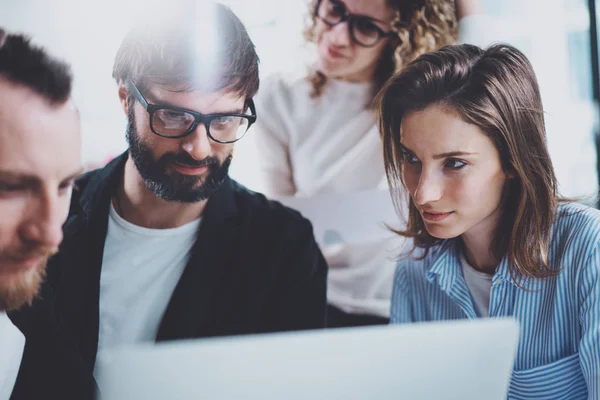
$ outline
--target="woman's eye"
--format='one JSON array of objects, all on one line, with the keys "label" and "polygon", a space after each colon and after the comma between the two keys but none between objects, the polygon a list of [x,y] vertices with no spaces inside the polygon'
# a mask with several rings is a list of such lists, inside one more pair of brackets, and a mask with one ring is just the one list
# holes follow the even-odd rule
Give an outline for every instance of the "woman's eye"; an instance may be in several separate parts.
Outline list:
[{"label": "woman's eye", "polygon": [[366,18],[362,18],[358,19],[357,17],[355,24],[356,24],[356,28],[361,34],[369,36],[378,34],[378,27],[372,22],[368,19]]},{"label": "woman's eye", "polygon": [[420,161],[412,154],[407,152],[404,152],[403,155],[404,161],[410,164],[416,164]]},{"label": "woman's eye", "polygon": [[336,17],[340,17],[344,15],[345,14],[345,10],[344,6],[339,3],[334,1],[330,1],[328,9],[328,12],[329,16]]},{"label": "woman's eye", "polygon": [[445,163],[445,167],[450,169],[457,170],[462,168],[467,165],[465,162],[457,159],[447,159]]}]

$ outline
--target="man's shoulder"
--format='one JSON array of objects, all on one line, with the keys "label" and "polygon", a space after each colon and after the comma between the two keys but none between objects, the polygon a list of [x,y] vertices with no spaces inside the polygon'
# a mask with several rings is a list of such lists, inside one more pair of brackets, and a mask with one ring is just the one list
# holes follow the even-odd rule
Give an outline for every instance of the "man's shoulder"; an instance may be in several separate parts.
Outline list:
[{"label": "man's shoulder", "polygon": [[75,178],[72,189],[70,204],[71,202],[71,207],[79,202],[79,200],[88,183],[90,178],[89,174],[94,171],[87,171]]},{"label": "man's shoulder", "polygon": [[99,169],[95,169],[93,170],[87,171],[78,177],[75,181],[74,194],[83,192],[91,180],[95,177],[97,177],[102,169],[100,167]]},{"label": "man's shoulder", "polygon": [[120,180],[119,176],[127,159],[127,153],[123,154],[115,158],[105,166],[97,169],[91,170],[86,172],[76,179],[72,195],[71,203],[72,207],[84,203],[94,202],[98,197],[104,195],[106,189],[113,189],[115,185]]},{"label": "man's shoulder", "polygon": [[82,199],[90,189],[90,184],[93,180],[98,178],[100,173],[101,169],[97,169],[95,170],[87,171],[76,179],[73,188],[71,198],[70,215],[79,211],[82,203]]},{"label": "man's shoulder", "polygon": [[297,211],[284,205],[277,201],[267,198],[264,194],[250,190],[243,185],[233,180],[232,181],[233,188],[236,200],[237,206],[241,213],[257,218],[261,218],[261,223],[273,224],[273,226],[292,225],[296,225],[312,227],[309,221]]}]

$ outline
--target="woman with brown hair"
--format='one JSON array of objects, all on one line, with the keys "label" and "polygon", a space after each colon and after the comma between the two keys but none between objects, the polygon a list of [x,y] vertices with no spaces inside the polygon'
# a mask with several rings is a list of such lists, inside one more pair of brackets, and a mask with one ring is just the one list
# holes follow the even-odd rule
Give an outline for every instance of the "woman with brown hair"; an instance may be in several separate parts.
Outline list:
[{"label": "woman with brown hair", "polygon": [[391,317],[392,323],[488,317],[513,317],[521,323],[521,333],[508,397],[517,399],[600,399],[600,211],[558,197],[556,178],[547,148],[542,104],[535,74],[527,58],[518,50],[507,45],[497,45],[484,50],[471,45],[452,46],[421,56],[388,82],[378,96],[377,106],[384,147],[385,166],[394,201],[409,208],[406,229],[395,231],[400,235],[414,239],[413,257],[399,261],[394,282]]},{"label": "woman with brown hair", "polygon": [[[484,15],[480,0],[339,0],[311,0],[310,5],[310,20],[304,37],[316,45],[316,62],[307,75],[298,79],[276,76],[263,83],[257,97],[257,110],[260,115],[255,126],[255,135],[260,156],[260,165],[266,194],[272,197],[295,196],[310,197],[338,193],[348,193],[376,189],[387,189],[379,135],[372,106],[373,96],[394,72],[419,55],[459,40],[475,43],[490,35],[490,18]],[[340,326],[388,323],[392,280],[395,264],[382,253],[390,242],[350,250],[345,247],[333,254],[326,248],[322,248],[330,267],[328,280],[329,326]]]}]

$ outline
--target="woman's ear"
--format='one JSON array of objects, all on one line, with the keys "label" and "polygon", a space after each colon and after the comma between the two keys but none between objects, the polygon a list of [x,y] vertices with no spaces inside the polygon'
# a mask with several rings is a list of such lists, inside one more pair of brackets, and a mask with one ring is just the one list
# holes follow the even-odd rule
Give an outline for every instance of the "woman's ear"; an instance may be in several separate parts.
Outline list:
[{"label": "woman's ear", "polygon": [[508,179],[512,179],[517,178],[518,175],[517,174],[513,169],[508,169],[510,170],[505,171],[506,178]]},{"label": "woman's ear", "polygon": [[129,92],[123,82],[120,82],[118,86],[118,93],[119,99],[123,108],[124,113],[127,115],[128,113],[128,100]]}]

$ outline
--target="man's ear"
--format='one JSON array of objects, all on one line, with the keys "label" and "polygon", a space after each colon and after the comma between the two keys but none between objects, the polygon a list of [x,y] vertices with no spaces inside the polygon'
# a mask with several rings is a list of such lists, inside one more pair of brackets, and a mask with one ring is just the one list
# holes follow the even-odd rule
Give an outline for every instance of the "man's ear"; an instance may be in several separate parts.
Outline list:
[{"label": "man's ear", "polygon": [[129,91],[125,85],[124,82],[120,81],[118,87],[118,94],[123,110],[126,116],[128,113],[128,101]]}]

